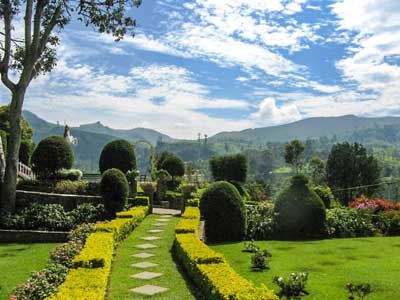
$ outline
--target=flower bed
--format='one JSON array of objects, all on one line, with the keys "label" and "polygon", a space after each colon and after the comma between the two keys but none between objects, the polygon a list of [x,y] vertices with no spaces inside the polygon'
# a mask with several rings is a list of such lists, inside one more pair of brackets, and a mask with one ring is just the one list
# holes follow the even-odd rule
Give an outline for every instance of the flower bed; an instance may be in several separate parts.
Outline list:
[{"label": "flower bed", "polygon": [[64,282],[60,287],[57,293],[45,299],[48,300],[100,300],[105,298],[106,289],[110,272],[114,249],[116,244],[126,237],[129,233],[148,213],[148,207],[135,207],[123,215],[123,218],[118,218],[106,223],[101,223],[96,225],[92,234],[88,238],[85,246],[81,253],[73,260],[73,268],[68,274]]},{"label": "flower bed", "polygon": [[197,235],[197,229],[199,225],[200,217],[199,209],[194,207],[189,207],[185,212],[175,229],[175,236],[174,251],[177,258],[197,286],[208,300],[274,300],[278,299],[274,292],[263,286],[257,288],[250,282],[243,278],[232,269],[221,254],[214,251],[200,241]]}]

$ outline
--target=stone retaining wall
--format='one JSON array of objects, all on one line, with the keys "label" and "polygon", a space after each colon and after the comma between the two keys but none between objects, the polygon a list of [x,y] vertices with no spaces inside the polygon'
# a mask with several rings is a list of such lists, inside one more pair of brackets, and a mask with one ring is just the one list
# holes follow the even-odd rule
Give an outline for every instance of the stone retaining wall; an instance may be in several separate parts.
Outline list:
[{"label": "stone retaining wall", "polygon": [[83,203],[91,203],[95,205],[100,204],[104,204],[103,200],[101,196],[74,195],[47,193],[41,192],[27,191],[17,190],[16,195],[16,207],[25,207],[32,203],[49,204],[59,204],[63,206],[67,210],[71,210],[75,208],[79,205]]},{"label": "stone retaining wall", "polygon": [[68,232],[35,231],[25,230],[0,230],[0,242],[5,243],[60,243],[68,241]]}]

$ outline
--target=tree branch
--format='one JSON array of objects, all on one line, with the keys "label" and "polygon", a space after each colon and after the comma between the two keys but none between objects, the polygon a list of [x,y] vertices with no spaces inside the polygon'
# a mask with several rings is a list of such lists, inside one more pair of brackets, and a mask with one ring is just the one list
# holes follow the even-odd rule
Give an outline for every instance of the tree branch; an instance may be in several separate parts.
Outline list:
[{"label": "tree branch", "polygon": [[36,6],[36,7],[33,24],[34,25],[33,32],[33,39],[31,45],[31,54],[33,57],[37,57],[38,47],[40,38],[41,26],[41,18],[42,16],[45,3],[45,0],[38,0]]},{"label": "tree branch", "polygon": [[48,41],[50,35],[56,25],[59,18],[61,14],[61,10],[62,6],[61,4],[58,5],[49,23],[44,30],[44,32],[41,39],[40,38],[38,53],[38,57],[40,57]]},{"label": "tree branch", "polygon": [[25,21],[25,51],[26,55],[29,55],[31,43],[32,35],[32,16],[33,0],[27,0],[26,6]]},{"label": "tree branch", "polygon": [[1,79],[4,85],[12,92],[14,92],[16,88],[15,84],[9,79],[8,75],[10,59],[11,51],[11,43],[12,39],[11,34],[11,29],[12,9],[9,0],[1,0],[1,4],[3,12],[4,24],[4,37],[5,35],[4,42],[4,52],[2,60],[0,63],[0,67]]}]

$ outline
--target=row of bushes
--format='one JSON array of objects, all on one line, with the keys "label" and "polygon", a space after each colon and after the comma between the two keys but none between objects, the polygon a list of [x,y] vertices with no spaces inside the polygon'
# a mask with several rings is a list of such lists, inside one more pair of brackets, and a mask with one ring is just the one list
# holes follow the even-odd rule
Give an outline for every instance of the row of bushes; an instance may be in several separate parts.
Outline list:
[{"label": "row of bushes", "polygon": [[[200,241],[197,235],[197,229],[199,225],[200,215],[198,208],[193,207],[187,208],[176,228],[174,247],[174,252],[178,260],[207,299],[212,300],[262,300],[273,300],[278,299],[274,292],[263,286],[256,288],[253,284],[242,277],[231,268],[222,255],[214,251]],[[183,231],[188,233],[180,233]]]},{"label": "row of bushes", "polygon": [[[326,218],[324,227],[324,231],[320,237],[330,238],[365,237],[377,235],[386,235],[391,236],[400,235],[400,211],[395,210],[385,211],[378,213],[372,213],[364,210],[351,207],[337,207],[326,210]],[[282,238],[279,226],[276,221],[276,217],[273,203],[267,203],[255,206],[246,206],[247,224],[246,239],[253,240],[261,240],[278,239]]]},{"label": "row of bushes", "polygon": [[[108,279],[111,270],[111,266],[113,255],[115,245],[129,234],[128,230],[132,230],[148,213],[148,207],[134,207],[126,214],[122,215],[124,218],[118,218],[106,223],[95,225],[94,232],[88,238],[85,246],[80,255],[74,258],[73,263],[74,269],[69,272],[64,282],[60,287],[57,293],[45,299],[48,300],[67,300],[90,299],[100,300],[105,298]],[[127,217],[130,213],[131,218]]]},{"label": "row of bushes", "polygon": [[57,247],[51,252],[48,264],[45,268],[38,272],[33,272],[31,278],[24,283],[17,285],[9,299],[16,300],[41,300],[57,291],[59,286],[64,281],[69,269],[72,267],[73,258],[80,253],[83,248],[88,237],[91,233],[93,228],[93,224],[85,224],[78,227],[70,233],[68,242]]},{"label": "row of bushes", "polygon": [[85,223],[93,223],[103,219],[105,214],[104,206],[100,204],[96,206],[86,203],[80,205],[71,211],[66,211],[62,205],[58,204],[43,204],[33,203],[32,205],[14,213],[16,214],[8,214],[0,216],[0,228],[5,229],[28,230],[62,231],[69,231],[79,225]]}]

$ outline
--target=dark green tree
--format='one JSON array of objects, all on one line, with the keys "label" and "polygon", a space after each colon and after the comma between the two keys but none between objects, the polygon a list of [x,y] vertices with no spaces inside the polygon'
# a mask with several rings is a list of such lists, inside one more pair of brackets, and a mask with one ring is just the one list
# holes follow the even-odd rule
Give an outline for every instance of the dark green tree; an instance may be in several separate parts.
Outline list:
[{"label": "dark green tree", "polygon": [[209,162],[212,175],[215,181],[225,181],[242,183],[246,182],[247,176],[247,158],[242,154],[235,154],[237,155],[232,155],[215,157],[211,158]]},{"label": "dark green tree", "polygon": [[[136,23],[134,19],[128,15],[132,7],[141,5],[141,0],[111,0],[103,1],[95,0],[91,1],[53,0],[27,0],[23,1],[1,0],[0,16],[2,23],[2,44],[0,48],[0,76],[3,84],[11,93],[10,110],[10,131],[8,144],[4,182],[2,188],[2,200],[0,204],[0,210],[12,213],[15,209],[15,201],[19,150],[22,136],[22,128],[23,124],[22,113],[25,95],[32,80],[40,75],[51,71],[56,64],[56,48],[60,41],[59,37],[60,33],[74,16],[86,26],[96,28],[99,32],[112,34],[116,40],[122,39],[125,34],[133,34]],[[24,33],[22,37],[15,37],[15,32],[22,29]],[[16,81],[9,75],[14,72],[18,73]]]},{"label": "dark green tree", "polygon": [[296,172],[297,174],[300,171],[303,165],[302,155],[305,149],[305,147],[304,143],[298,140],[293,140],[285,145],[285,151],[284,155],[285,159],[285,162],[291,165],[292,165]]},{"label": "dark green tree", "polygon": [[109,169],[115,168],[121,170],[125,174],[129,171],[136,170],[136,161],[135,150],[133,145],[127,141],[122,139],[120,140],[115,140],[107,144],[103,149],[100,156],[99,165],[100,172],[103,173]]},{"label": "dark green tree", "polygon": [[344,142],[344,143],[335,144],[332,148],[328,158],[326,167],[327,179],[328,184],[331,188],[335,196],[342,204],[346,204],[354,198],[364,194],[370,197],[377,188],[376,184],[379,183],[379,180],[381,169],[377,161],[372,154],[368,154],[366,148],[361,144]]}]

